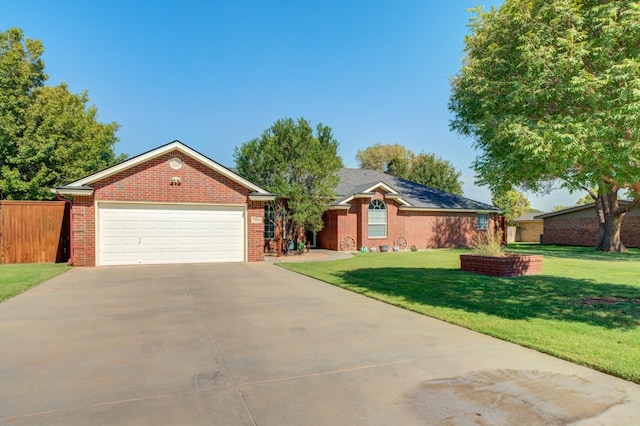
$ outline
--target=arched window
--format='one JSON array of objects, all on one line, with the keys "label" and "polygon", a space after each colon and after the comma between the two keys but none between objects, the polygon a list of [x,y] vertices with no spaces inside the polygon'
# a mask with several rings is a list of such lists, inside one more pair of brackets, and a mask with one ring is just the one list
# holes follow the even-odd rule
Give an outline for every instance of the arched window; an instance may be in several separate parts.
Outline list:
[{"label": "arched window", "polygon": [[387,214],[386,205],[381,200],[375,199],[369,204],[368,213],[368,238],[383,238],[387,236]]}]

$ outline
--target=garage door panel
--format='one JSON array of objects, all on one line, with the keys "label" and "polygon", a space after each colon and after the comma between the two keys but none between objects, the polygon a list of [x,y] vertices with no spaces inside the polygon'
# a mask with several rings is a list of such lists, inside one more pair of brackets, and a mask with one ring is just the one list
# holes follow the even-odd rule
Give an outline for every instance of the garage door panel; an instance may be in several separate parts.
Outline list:
[{"label": "garage door panel", "polygon": [[160,263],[181,263],[227,261],[243,261],[245,257],[245,224],[244,207],[237,208],[216,206],[109,204],[99,204],[99,234],[100,246],[98,263],[102,265]]},{"label": "garage door panel", "polygon": [[213,242],[211,237],[207,236],[196,236],[194,239],[194,244],[198,246],[207,246]]}]

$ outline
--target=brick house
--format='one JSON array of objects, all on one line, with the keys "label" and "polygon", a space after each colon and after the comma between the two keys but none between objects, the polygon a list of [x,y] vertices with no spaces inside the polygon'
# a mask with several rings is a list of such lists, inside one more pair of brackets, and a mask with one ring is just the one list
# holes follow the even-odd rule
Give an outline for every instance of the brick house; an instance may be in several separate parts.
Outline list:
[{"label": "brick house", "polygon": [[374,247],[379,250],[381,246],[407,248],[414,246],[421,248],[468,247],[477,231],[506,230],[504,218],[496,207],[455,195],[379,172],[360,169],[342,169],[339,173],[340,181],[336,190],[338,197],[328,208],[324,215],[324,229],[316,235],[316,246],[333,250],[349,250]]},{"label": "brick house", "polygon": [[[594,203],[572,207],[536,216],[536,218],[543,220],[543,244],[571,245],[580,246],[597,246],[599,242],[599,224]],[[621,226],[621,241],[627,247],[640,247],[640,209],[633,209],[624,216]],[[620,201],[621,205],[628,204],[628,201]]]},{"label": "brick house", "polygon": [[178,141],[174,141],[94,174],[54,189],[55,194],[71,200],[71,261],[78,266],[206,262],[263,261],[264,203],[275,198],[272,194]]},{"label": "brick house", "polygon": [[517,226],[515,241],[522,242],[540,242],[540,237],[543,233],[543,220],[537,217],[542,213],[527,213],[513,220],[513,221]]}]

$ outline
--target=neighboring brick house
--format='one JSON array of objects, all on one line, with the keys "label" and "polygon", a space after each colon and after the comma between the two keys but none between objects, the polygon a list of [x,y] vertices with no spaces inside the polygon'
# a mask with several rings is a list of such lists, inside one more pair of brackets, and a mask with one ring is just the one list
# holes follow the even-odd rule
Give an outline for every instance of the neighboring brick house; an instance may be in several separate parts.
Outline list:
[{"label": "neighboring brick house", "polygon": [[57,194],[72,200],[71,220],[72,262],[78,266],[235,261],[263,261],[264,203],[275,198],[272,194],[178,141],[174,141],[158,148],[76,181],[53,189]]},{"label": "neighboring brick house", "polygon": [[[585,204],[535,216],[543,221],[543,244],[571,245],[580,246],[597,246],[599,242],[599,223],[596,213],[595,204]],[[627,213],[622,220],[621,231],[621,241],[627,247],[640,247],[640,209],[634,209]],[[629,201],[620,201],[622,205]]]},{"label": "neighboring brick house", "polygon": [[391,250],[395,245],[405,249],[415,245],[418,249],[454,247],[468,247],[478,230],[491,232],[499,228],[504,231],[505,221],[496,207],[375,171],[359,169],[342,169],[339,173],[340,181],[336,190],[338,197],[328,208],[324,215],[324,229],[317,234],[316,243],[319,247],[334,250],[347,250],[385,246]]},{"label": "neighboring brick house", "polygon": [[536,217],[542,213],[527,213],[513,220],[513,221],[517,226],[515,241],[520,242],[540,242],[540,237],[543,233],[543,220]]}]

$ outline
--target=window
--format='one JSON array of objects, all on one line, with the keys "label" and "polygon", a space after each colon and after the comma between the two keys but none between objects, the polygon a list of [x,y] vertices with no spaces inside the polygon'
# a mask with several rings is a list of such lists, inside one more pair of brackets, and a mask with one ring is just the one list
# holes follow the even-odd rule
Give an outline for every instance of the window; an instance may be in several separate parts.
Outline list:
[{"label": "window", "polygon": [[369,238],[377,238],[386,237],[387,233],[387,213],[385,203],[376,199],[369,204],[368,213],[368,234]]},{"label": "window", "polygon": [[480,230],[488,230],[489,220],[488,214],[478,214],[477,217],[477,229]]},{"label": "window", "polygon": [[276,216],[274,207],[270,205],[265,205],[264,210],[264,239],[274,239],[275,237]]}]

